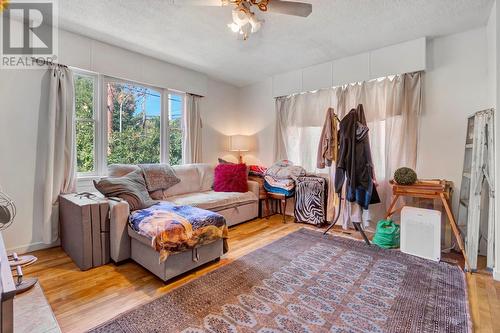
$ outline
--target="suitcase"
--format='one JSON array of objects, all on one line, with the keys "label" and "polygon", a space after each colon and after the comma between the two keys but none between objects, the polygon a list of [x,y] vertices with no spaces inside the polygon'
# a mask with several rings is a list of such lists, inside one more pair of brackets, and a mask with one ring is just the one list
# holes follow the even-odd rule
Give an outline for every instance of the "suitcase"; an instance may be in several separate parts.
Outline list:
[{"label": "suitcase", "polygon": [[296,181],[295,196],[295,209],[294,213],[296,222],[299,222],[311,224],[319,226],[326,223],[327,213],[327,204],[328,184],[326,178],[315,176],[306,176],[302,177],[298,177]]},{"label": "suitcase", "polygon": [[85,270],[103,265],[110,262],[109,218],[109,204],[107,199],[93,195],[88,196],[76,194],[59,195],[59,214],[61,237],[61,244],[63,249],[72,259],[81,270]]}]

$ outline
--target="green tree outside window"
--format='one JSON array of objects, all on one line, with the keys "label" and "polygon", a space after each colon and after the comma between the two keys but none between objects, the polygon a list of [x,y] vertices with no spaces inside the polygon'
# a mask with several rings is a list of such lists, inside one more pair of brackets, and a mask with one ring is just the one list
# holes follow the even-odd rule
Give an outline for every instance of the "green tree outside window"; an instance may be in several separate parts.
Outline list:
[{"label": "green tree outside window", "polygon": [[[119,163],[129,164],[160,163],[160,115],[155,108],[148,108],[147,102],[151,102],[155,98],[160,99],[160,93],[148,88],[129,84],[109,83],[108,90],[108,119],[110,123],[107,130],[108,134],[108,141],[107,154],[108,164]],[[78,172],[90,172],[94,170],[94,143],[95,123],[93,119],[94,112],[93,108],[94,82],[92,78],[81,76],[75,76],[75,100],[76,118],[77,168]],[[180,164],[182,160],[182,132],[180,119],[170,119],[169,124],[169,158],[172,165]]]}]

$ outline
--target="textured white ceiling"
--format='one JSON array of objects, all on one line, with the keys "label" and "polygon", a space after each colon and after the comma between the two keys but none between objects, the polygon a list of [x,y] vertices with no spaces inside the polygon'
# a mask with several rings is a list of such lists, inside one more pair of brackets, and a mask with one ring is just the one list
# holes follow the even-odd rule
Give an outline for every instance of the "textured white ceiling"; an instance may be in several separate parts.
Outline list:
[{"label": "textured white ceiling", "polygon": [[203,72],[215,78],[240,86],[255,82],[275,74],[312,65],[425,36],[432,37],[458,32],[485,25],[493,0],[303,0],[313,4],[313,13],[307,18],[303,18],[267,13],[258,15],[265,20],[263,29],[246,41],[239,40],[226,26],[231,17],[231,9],[227,7],[182,7],[170,5],[164,0],[59,0],[60,27],[95,39]]}]

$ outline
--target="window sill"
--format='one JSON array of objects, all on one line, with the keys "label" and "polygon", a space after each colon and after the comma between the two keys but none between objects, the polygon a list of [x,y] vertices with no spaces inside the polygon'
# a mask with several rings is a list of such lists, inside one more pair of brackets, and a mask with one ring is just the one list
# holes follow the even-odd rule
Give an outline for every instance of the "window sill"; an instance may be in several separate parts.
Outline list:
[{"label": "window sill", "polygon": [[96,175],[77,175],[77,179],[78,181],[83,180],[90,180],[102,178],[102,176]]},{"label": "window sill", "polygon": [[78,176],[77,174],[77,179],[76,186],[77,192],[94,192],[98,191],[94,188],[93,180],[98,180],[103,177],[95,175],[84,175]]}]

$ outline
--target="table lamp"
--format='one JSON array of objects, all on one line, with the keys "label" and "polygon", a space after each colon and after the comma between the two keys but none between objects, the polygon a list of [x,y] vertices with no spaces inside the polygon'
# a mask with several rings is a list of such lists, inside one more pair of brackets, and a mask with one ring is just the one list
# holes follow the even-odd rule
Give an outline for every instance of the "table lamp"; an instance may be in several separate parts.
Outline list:
[{"label": "table lamp", "polygon": [[241,152],[245,152],[249,151],[249,137],[244,135],[233,135],[229,137],[229,151],[231,151],[238,152],[239,158],[239,164],[243,163]]}]

